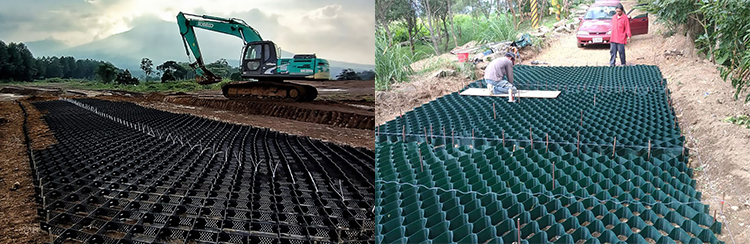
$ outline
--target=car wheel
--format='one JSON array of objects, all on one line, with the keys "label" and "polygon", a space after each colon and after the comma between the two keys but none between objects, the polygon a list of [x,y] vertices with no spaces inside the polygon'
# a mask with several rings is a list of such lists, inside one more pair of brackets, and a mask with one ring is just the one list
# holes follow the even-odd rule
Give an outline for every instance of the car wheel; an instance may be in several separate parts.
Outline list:
[{"label": "car wheel", "polygon": [[577,43],[577,47],[579,48],[583,48],[585,46],[581,43]]}]

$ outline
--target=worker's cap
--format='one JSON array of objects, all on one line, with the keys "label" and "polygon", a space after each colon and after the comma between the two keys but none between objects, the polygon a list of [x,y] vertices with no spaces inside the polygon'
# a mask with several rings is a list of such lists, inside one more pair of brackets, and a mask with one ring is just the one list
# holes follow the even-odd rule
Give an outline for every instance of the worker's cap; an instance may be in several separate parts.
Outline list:
[{"label": "worker's cap", "polygon": [[516,55],[514,53],[510,52],[506,52],[505,55],[507,57],[511,57],[509,58],[515,59],[516,57]]}]

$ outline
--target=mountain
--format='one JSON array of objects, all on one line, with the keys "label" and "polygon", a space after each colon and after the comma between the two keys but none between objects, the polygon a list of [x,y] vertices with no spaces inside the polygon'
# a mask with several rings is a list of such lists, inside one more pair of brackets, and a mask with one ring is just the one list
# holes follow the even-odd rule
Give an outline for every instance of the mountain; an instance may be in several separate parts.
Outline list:
[{"label": "mountain", "polygon": [[60,41],[52,38],[30,42],[26,42],[24,43],[27,47],[32,53],[35,57],[50,56],[56,56],[61,51],[65,50],[69,48],[67,45]]},{"label": "mountain", "polygon": [[[78,59],[91,59],[107,61],[122,69],[129,69],[134,76],[139,77],[144,74],[140,69],[140,60],[145,57],[153,61],[154,67],[168,60],[174,60],[180,62],[195,62],[192,53],[189,61],[186,53],[182,39],[175,23],[162,20],[152,19],[144,21],[127,31],[85,44],[73,47],[68,47],[60,41],[49,39],[27,43],[35,57],[46,56],[72,56]],[[204,62],[210,63],[221,58],[226,58],[231,66],[238,66],[243,42],[234,36],[223,35],[200,29],[196,29],[197,38],[204,56]],[[357,71],[368,70],[374,70],[374,65],[366,65],[330,60],[331,66],[331,73],[332,79],[345,68],[351,68]],[[292,53],[282,50],[282,57],[293,57]]]}]

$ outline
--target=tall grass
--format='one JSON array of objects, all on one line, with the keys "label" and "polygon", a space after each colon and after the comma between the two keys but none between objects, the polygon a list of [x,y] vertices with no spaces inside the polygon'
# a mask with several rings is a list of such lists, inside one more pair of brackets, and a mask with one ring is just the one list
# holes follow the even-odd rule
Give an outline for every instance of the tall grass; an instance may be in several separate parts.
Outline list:
[{"label": "tall grass", "polygon": [[[400,47],[399,43],[407,40],[405,26],[399,23],[395,23],[390,26],[394,37],[393,44],[389,46],[384,31],[376,31],[376,90],[389,90],[392,84],[402,82],[409,82],[409,76],[415,73],[409,65],[419,60],[432,57],[435,53],[430,43],[422,41],[422,37],[429,36],[428,28],[421,28],[421,32],[414,37],[415,43],[415,50],[413,54],[409,46]],[[458,45],[463,45],[471,41],[477,41],[481,44],[491,42],[514,41],[518,31],[510,20],[503,15],[493,15],[488,18],[482,17],[474,18],[468,15],[456,14],[454,18],[454,22]],[[467,64],[461,64],[451,65],[447,60],[436,60],[426,65],[424,72],[428,72],[444,67],[451,67],[460,73],[472,79],[476,78],[472,67]],[[454,43],[451,36],[446,45],[445,39],[438,40],[440,52],[453,49]],[[443,28],[442,23],[436,27]]]},{"label": "tall grass", "polygon": [[381,35],[376,38],[376,70],[375,85],[376,90],[389,90],[392,83],[406,82],[409,80],[409,76],[415,72],[410,68],[410,64],[416,61],[409,47],[402,47],[397,44],[389,46],[385,37]]},{"label": "tall grass", "polygon": [[461,31],[459,46],[475,39],[480,43],[503,41],[513,41],[515,38],[518,32],[511,21],[503,15],[494,15],[489,18],[480,17],[475,19],[468,15],[459,14],[454,16],[454,23]]}]

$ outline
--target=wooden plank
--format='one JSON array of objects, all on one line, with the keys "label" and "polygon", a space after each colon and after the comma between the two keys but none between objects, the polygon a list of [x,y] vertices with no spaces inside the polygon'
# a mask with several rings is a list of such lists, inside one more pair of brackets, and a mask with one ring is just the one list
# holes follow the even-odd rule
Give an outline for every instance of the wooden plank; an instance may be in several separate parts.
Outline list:
[{"label": "wooden plank", "polygon": [[[516,96],[516,97],[525,98],[557,98],[562,91],[556,91],[534,90],[520,90]],[[469,96],[482,96],[505,97],[510,96],[506,93],[494,95],[490,95],[489,89],[483,88],[469,88],[464,91],[460,93],[460,95]]]}]

